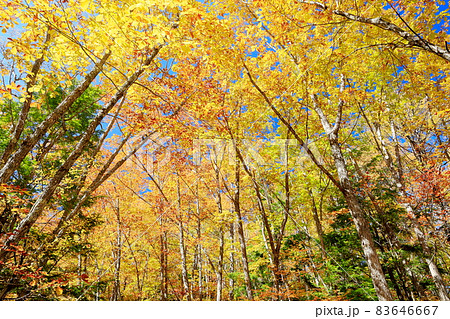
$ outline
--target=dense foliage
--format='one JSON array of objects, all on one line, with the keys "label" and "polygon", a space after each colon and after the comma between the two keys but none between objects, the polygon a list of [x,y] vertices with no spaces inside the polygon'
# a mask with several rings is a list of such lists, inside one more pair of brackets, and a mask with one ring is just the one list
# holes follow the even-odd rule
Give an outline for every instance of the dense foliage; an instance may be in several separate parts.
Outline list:
[{"label": "dense foliage", "polygon": [[108,2],[95,0],[0,0],[1,58],[0,123],[0,300],[449,300],[450,214],[449,126],[450,52],[446,39],[449,33],[449,10],[444,1],[265,1],[125,0]]}]

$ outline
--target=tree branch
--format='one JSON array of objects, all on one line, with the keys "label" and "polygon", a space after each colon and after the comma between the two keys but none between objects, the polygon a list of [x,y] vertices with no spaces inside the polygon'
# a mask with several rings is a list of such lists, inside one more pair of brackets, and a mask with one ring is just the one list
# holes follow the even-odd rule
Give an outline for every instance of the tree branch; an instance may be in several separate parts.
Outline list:
[{"label": "tree branch", "polygon": [[294,136],[295,138],[304,149],[310,158],[314,163],[333,183],[336,187],[342,191],[344,191],[341,184],[318,160],[303,140],[297,133],[290,124],[284,117],[275,107],[265,93],[258,85],[253,78],[248,68],[244,62],[243,63],[244,68],[249,79],[252,84],[262,96],[271,109],[282,122],[286,127]]},{"label": "tree branch", "polygon": [[407,41],[409,45],[421,48],[424,50],[434,54],[446,60],[446,61],[450,61],[450,54],[445,48],[435,45],[424,39],[420,37],[417,33],[413,32],[413,34],[410,33],[397,26],[397,25],[387,21],[380,17],[374,18],[368,18],[351,14],[340,10],[334,10],[333,13],[337,15],[341,16],[349,20],[359,22],[376,26],[380,28],[394,33],[401,37]]}]

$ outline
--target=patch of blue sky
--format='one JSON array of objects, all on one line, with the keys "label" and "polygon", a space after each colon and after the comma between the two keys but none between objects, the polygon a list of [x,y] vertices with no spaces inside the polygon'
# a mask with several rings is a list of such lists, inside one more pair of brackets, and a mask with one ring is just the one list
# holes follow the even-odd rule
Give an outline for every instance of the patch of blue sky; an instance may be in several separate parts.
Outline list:
[{"label": "patch of blue sky", "polygon": [[[106,140],[107,140],[114,136],[122,136],[123,134],[121,129],[119,125],[120,124],[116,124],[110,131],[107,136]],[[106,128],[107,124],[108,123],[105,122],[101,123],[101,125]]]},{"label": "patch of blue sky", "polygon": [[[446,13],[449,9],[449,1],[443,1],[443,3],[442,4],[435,1],[436,6],[437,5],[438,9],[437,14],[440,14],[440,17],[438,17],[438,21],[433,25],[432,30],[436,32],[442,31],[444,23],[448,22],[449,17],[441,13]],[[399,15],[404,16],[405,12],[401,7],[399,4],[393,3],[395,4],[389,3],[387,3],[383,8],[383,9],[388,10],[392,10],[391,4],[392,5]],[[421,9],[419,12],[415,13],[415,19],[419,18],[421,14],[423,14],[424,9]]]},{"label": "patch of blue sky", "polygon": [[[145,193],[149,193],[153,192],[153,190],[149,188],[143,188],[145,189],[141,189],[139,192],[139,196],[140,194],[141,196],[147,194]],[[149,177],[145,177],[144,180],[146,180],[150,182],[153,180]]]},{"label": "patch of blue sky", "polygon": [[444,3],[442,4],[436,3],[439,9],[438,10],[439,13],[441,13],[441,16],[439,20],[432,28],[433,31],[438,32],[443,30],[443,27],[444,23],[449,22],[449,17],[443,14],[443,13],[447,13],[450,10],[449,5],[449,1],[444,1]]},{"label": "patch of blue sky", "polygon": [[441,81],[447,77],[446,73],[444,71],[440,70],[437,74],[430,73],[430,80],[431,80],[436,82]]},{"label": "patch of blue sky", "polygon": [[285,175],[287,173],[285,172],[291,173],[295,172],[295,168],[291,168],[291,169],[286,170],[288,171],[284,170],[280,172],[281,175]]},{"label": "patch of blue sky", "polygon": [[412,55],[408,58],[413,62],[416,62],[417,60],[417,55]]},{"label": "patch of blue sky", "polygon": [[272,133],[276,133],[278,136],[278,130],[281,126],[280,123],[280,119],[278,117],[270,116],[269,117],[269,122],[272,126],[271,134]]},{"label": "patch of blue sky", "polygon": [[261,54],[256,50],[255,50],[251,52],[247,51],[246,54],[246,55],[250,57],[256,58]]},{"label": "patch of blue sky", "polygon": [[217,17],[219,20],[223,20],[227,19],[230,15],[229,13],[223,13],[222,15],[218,15]]},{"label": "patch of blue sky", "polygon": [[[407,141],[404,137],[397,135],[396,137],[398,141],[402,144],[406,143]],[[394,142],[394,138],[391,136],[387,136],[387,140],[390,142]]]},{"label": "patch of blue sky", "polygon": [[265,41],[264,46],[267,51],[277,52],[275,51],[277,51],[273,45],[274,45],[273,40],[270,36],[265,36],[264,39]]},{"label": "patch of blue sky", "polygon": [[399,65],[397,66],[396,67],[396,73],[392,74],[395,76],[399,76],[405,69],[405,66],[403,65]]},{"label": "patch of blue sky", "polygon": [[270,70],[274,71],[276,70],[280,72],[283,72],[282,68],[282,64],[278,61],[276,61],[270,68]]},{"label": "patch of blue sky", "polygon": [[5,28],[5,33],[1,32],[0,33],[0,45],[3,47],[8,42],[12,39],[18,38],[25,30],[26,25],[21,23],[18,24],[11,28]]},{"label": "patch of blue sky", "polygon": [[178,63],[175,59],[171,58],[170,58],[166,60],[162,59],[160,59],[157,61],[161,64],[161,68],[167,70],[168,74],[174,76],[178,75],[177,74],[177,72],[173,71],[173,66]]}]

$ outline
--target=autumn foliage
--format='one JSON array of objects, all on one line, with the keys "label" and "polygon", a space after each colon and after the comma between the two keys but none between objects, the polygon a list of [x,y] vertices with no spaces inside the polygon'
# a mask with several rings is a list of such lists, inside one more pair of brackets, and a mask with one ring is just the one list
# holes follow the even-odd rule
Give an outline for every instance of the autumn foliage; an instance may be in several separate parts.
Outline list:
[{"label": "autumn foliage", "polygon": [[450,68],[448,4],[438,1],[256,1],[132,0],[114,1],[84,0],[0,0],[1,58],[0,117],[0,300],[449,300],[450,204],[448,75]]}]

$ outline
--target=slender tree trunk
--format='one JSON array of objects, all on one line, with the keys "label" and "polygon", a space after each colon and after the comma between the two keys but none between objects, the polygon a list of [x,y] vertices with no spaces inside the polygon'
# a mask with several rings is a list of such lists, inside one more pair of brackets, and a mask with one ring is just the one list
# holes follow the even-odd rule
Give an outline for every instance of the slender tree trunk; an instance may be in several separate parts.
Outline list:
[{"label": "slender tree trunk", "polygon": [[[235,284],[234,277],[230,275],[229,282],[229,300],[233,300],[234,298],[234,290]],[[233,248],[232,249],[230,253],[230,272],[232,275],[235,271],[235,256]],[[234,247],[235,240],[234,229],[234,223],[232,223],[231,222],[229,232],[230,230],[230,236],[231,246]]]},{"label": "slender tree trunk", "polygon": [[414,230],[419,241],[422,247],[422,250],[424,254],[426,263],[428,266],[431,275],[435,284],[438,295],[440,300],[445,301],[450,301],[445,283],[437,266],[433,259],[431,250],[428,246],[425,236],[416,223]]},{"label": "slender tree trunk", "polygon": [[122,241],[122,229],[120,213],[119,200],[118,198],[115,206],[117,222],[117,234],[115,246],[113,252],[113,259],[115,267],[114,270],[114,280],[111,298],[110,301],[116,301],[121,300],[121,294],[120,287],[121,283],[120,278],[121,267],[122,249],[123,244]]},{"label": "slender tree trunk", "polygon": [[[82,137],[66,160],[58,169],[36,201],[27,215],[18,225],[11,236],[3,243],[6,247],[13,243],[17,242],[20,238],[25,235],[40,216],[62,180],[66,175],[76,161],[82,154],[96,128],[110,111],[145,70],[144,67],[150,64],[154,59],[162,46],[157,46],[153,51],[151,55],[147,57],[141,68],[134,72],[99,112],[91,122]],[[38,126],[33,134],[23,142],[21,146],[0,171],[0,181],[4,183],[8,180],[18,166],[25,157],[51,125],[64,114],[95,78],[111,53],[107,53],[95,67],[93,71],[86,76],[85,81],[72,92],[55,110],[45,121]],[[8,254],[6,250],[0,251],[0,260],[3,260]]]},{"label": "slender tree trunk", "polygon": [[221,226],[219,232],[219,257],[217,269],[217,284],[216,301],[221,301],[223,298],[223,273],[224,253],[224,237],[223,226]]},{"label": "slender tree trunk", "polygon": [[[236,146],[236,153],[237,157],[243,165],[245,171],[252,181],[253,187],[255,191],[257,198],[257,204],[258,208],[262,221],[263,228],[262,229],[262,235],[266,245],[269,246],[267,250],[271,264],[272,265],[271,269],[274,279],[274,284],[277,295],[280,290],[281,277],[279,273],[279,255],[277,251],[277,243],[275,242],[274,235],[272,231],[270,223],[268,219],[263,201],[260,187],[254,173],[250,169],[246,164],[240,151]],[[289,213],[286,209],[286,205],[284,205],[286,212],[281,229],[284,233],[284,227],[287,220],[288,213]],[[270,199],[267,193],[266,197]]]},{"label": "slender tree trunk", "polygon": [[32,67],[31,72],[29,75],[30,80],[27,83],[25,92],[28,93],[26,97],[24,102],[16,124],[12,133],[12,136],[3,153],[0,162],[2,167],[16,149],[21,135],[22,134],[27,120],[31,105],[33,96],[32,92],[29,91],[36,84],[37,76],[39,72],[44,61],[44,57],[48,47],[50,40],[50,32],[51,31],[47,30],[46,38],[44,43],[42,55],[35,61]]},{"label": "slender tree trunk", "polygon": [[178,214],[179,214],[178,218],[179,234],[179,246],[181,259],[182,271],[183,295],[185,295],[188,300],[191,300],[190,285],[189,285],[187,265],[186,256],[186,249],[184,241],[183,217],[183,215],[181,208],[181,193],[179,179],[178,177],[177,184],[177,191],[178,199],[177,197],[178,205]]},{"label": "slender tree trunk", "polygon": [[52,113],[48,115],[46,119],[36,127],[32,134],[31,134],[24,139],[18,150],[11,154],[0,171],[0,183],[7,183],[9,179],[17,168],[19,167],[23,160],[52,125],[58,121],[62,117],[89,86],[100,72],[112,52],[108,52],[103,57],[95,66],[92,71],[86,75],[82,83],[73,90],[57,107]]},{"label": "slender tree trunk", "polygon": [[138,293],[141,299],[142,294],[143,282],[144,277],[141,279],[139,268],[139,264],[134,250],[132,244],[129,239],[129,233],[123,232],[123,235],[130,251],[133,259],[135,268],[136,276],[136,286]]},{"label": "slender tree trunk", "polygon": [[314,196],[310,188],[308,186],[308,193],[311,200],[311,204],[314,222],[315,224],[316,232],[317,232],[320,244],[322,258],[326,258],[326,253],[324,240],[323,235],[323,230],[321,222],[319,216]]},{"label": "slender tree trunk", "polygon": [[224,259],[224,242],[225,244],[224,235],[224,222],[222,219],[223,213],[222,197],[220,192],[221,188],[220,177],[220,168],[218,162],[215,162],[215,171],[217,187],[216,195],[216,199],[218,210],[218,216],[220,217],[219,224],[220,222],[219,233],[219,256],[217,268],[216,273],[217,274],[216,301],[221,301],[223,298],[223,286],[224,280],[223,282]]},{"label": "slender tree trunk", "polygon": [[277,249],[272,230],[271,229],[269,221],[266,213],[258,183],[256,181],[252,175],[250,175],[253,181],[253,186],[254,186],[257,198],[258,206],[262,220],[263,228],[262,233],[263,231],[263,236],[268,242],[269,247],[268,251],[272,265],[272,272],[274,279],[274,284],[277,295],[280,291],[280,285],[281,277],[279,273],[279,257],[277,253]]},{"label": "slender tree trunk", "polygon": [[356,197],[353,189],[349,188],[345,197],[355,224],[358,234],[360,237],[364,254],[366,257],[374,286],[378,297],[382,301],[386,301],[393,300],[387,284],[387,282],[378,257],[370,230],[369,224],[364,216],[364,214]]},{"label": "slender tree trunk", "polygon": [[[392,230],[392,228],[389,222],[386,218],[386,214],[380,206],[372,192],[368,191],[365,191],[366,196],[368,196],[377,214],[381,221],[382,228],[382,232],[388,243],[389,244],[392,256],[399,259],[399,255],[394,252],[400,249],[399,243],[397,237]],[[405,299],[405,295],[401,290],[397,283],[393,272],[392,267],[386,267],[389,273],[389,275],[400,300],[404,300]],[[355,158],[350,155],[350,158],[357,173],[360,179],[363,179],[364,174]],[[396,263],[396,268],[404,268],[401,264]],[[406,278],[399,277],[402,282],[408,279]],[[380,249],[384,252],[384,249],[382,245],[380,245]],[[377,231],[375,228],[376,235],[379,236]],[[402,272],[398,272],[399,275]],[[408,296],[407,292],[406,296]]]},{"label": "slender tree trunk", "polygon": [[202,255],[201,233],[201,223],[200,206],[198,190],[198,184],[197,182],[196,193],[197,201],[196,205],[197,215],[197,251],[198,273],[198,297],[200,301],[202,300],[203,288],[203,280]]},{"label": "slender tree trunk", "polygon": [[249,268],[248,263],[247,250],[244,229],[243,220],[240,207],[240,163],[241,159],[239,153],[238,144],[238,140],[234,137],[232,129],[229,127],[229,123],[227,122],[228,131],[232,139],[234,152],[235,152],[235,190],[232,196],[233,206],[237,219],[236,226],[236,230],[240,248],[242,264],[244,275],[244,280],[245,282],[247,299],[253,300],[253,294],[251,281]]},{"label": "slender tree trunk", "polygon": [[168,257],[169,253],[168,240],[168,232],[164,230],[163,234],[163,238],[164,250],[163,248],[165,258],[164,259],[163,272],[164,270],[164,291],[166,295],[166,300],[168,299],[169,289],[169,270]]},{"label": "slender tree trunk", "polygon": [[82,269],[82,258],[81,253],[78,253],[77,259],[78,259],[77,271],[78,281],[78,285],[81,285],[82,279],[81,281]]},{"label": "slender tree trunk", "polygon": [[[419,223],[416,217],[414,210],[408,202],[405,202],[406,212],[407,210],[408,216],[412,217],[414,227],[414,231],[422,248],[425,258],[425,260],[436,287],[439,298],[444,301],[450,301],[446,286],[439,270],[436,264],[433,259],[433,255],[430,249],[425,235],[420,228]],[[403,169],[402,160],[401,160],[399,143],[397,139],[397,135],[395,125],[391,120],[391,128],[393,137],[395,144],[395,151],[397,162],[398,169],[397,180],[397,184],[400,190],[400,194],[403,198],[407,198],[403,176]]]},{"label": "slender tree trunk", "polygon": [[[368,223],[364,216],[363,212],[356,197],[348,176],[348,172],[338,142],[337,135],[341,120],[343,101],[340,101],[338,107],[338,115],[335,126],[332,129],[322,110],[318,107],[317,98],[314,94],[313,97],[314,108],[319,116],[328,138],[335,164],[338,173],[339,181],[330,173],[316,157],[286,119],[274,106],[266,94],[258,85],[255,81],[245,63],[244,67],[251,82],[280,120],[294,136],[309,156],[313,162],[333,183],[342,193],[346,201],[349,208],[358,233],[359,234],[363,251],[367,260],[371,276],[377,295],[380,300],[393,300],[390,291],[378,257]],[[344,78],[341,76],[341,91],[344,87]]]},{"label": "slender tree trunk", "polygon": [[249,269],[248,264],[247,251],[245,239],[244,229],[242,217],[240,207],[240,168],[239,161],[240,160],[236,159],[235,176],[235,181],[236,187],[234,199],[234,210],[236,214],[237,218],[237,230],[238,238],[240,245],[241,254],[246,290],[247,297],[249,300],[253,300],[253,295],[251,282]]},{"label": "slender tree trunk", "polygon": [[205,292],[206,296],[206,300],[210,300],[210,292],[209,281],[210,275],[209,277],[209,272],[206,272],[205,275],[205,281],[206,287]]},{"label": "slender tree trunk", "polygon": [[[55,242],[55,240],[62,237],[65,232],[65,227],[68,221],[78,214],[85,203],[95,190],[105,181],[130,157],[137,152],[147,139],[144,139],[143,143],[140,143],[122,159],[118,161],[114,167],[109,170],[108,169],[117,155],[122,151],[123,147],[131,135],[127,135],[123,140],[90,184],[81,194],[81,192],[85,186],[85,182],[88,176],[89,170],[93,163],[93,159],[85,169],[78,183],[77,187],[73,192],[71,202],[66,209],[52,233],[47,240],[43,241],[34,254],[38,255],[43,248],[51,243]],[[92,155],[93,157],[100,151],[101,145],[100,143]],[[46,265],[48,258],[44,258],[39,261],[41,265]],[[111,128],[109,125],[106,134]],[[102,139],[107,136],[105,134]]]},{"label": "slender tree trunk", "polygon": [[[418,296],[421,301],[428,300],[424,291],[422,287],[419,282],[418,282],[416,277],[412,270],[407,268],[407,272],[410,277],[414,288]],[[413,302],[414,300],[414,295],[412,294]]]},{"label": "slender tree trunk", "polygon": [[[393,299],[390,291],[378,256],[376,250],[372,235],[370,231],[370,227],[359,202],[356,196],[356,192],[350,180],[346,164],[338,140],[338,133],[341,121],[343,101],[340,101],[338,107],[338,116],[334,128],[330,125],[327,118],[320,107],[316,96],[313,94],[312,99],[314,104],[314,108],[320,119],[323,127],[328,136],[328,140],[330,145],[332,154],[338,174],[340,189],[345,199],[351,214],[358,233],[371,276],[378,298],[383,301],[388,301]],[[343,83],[341,83],[341,90],[343,90]]]},{"label": "slender tree trunk", "polygon": [[201,244],[199,244],[198,261],[199,261],[198,266],[198,296],[200,301],[202,300],[203,294],[203,270],[202,251],[201,253],[202,248]]},{"label": "slender tree trunk", "polygon": [[[306,249],[307,259],[307,264],[311,265],[307,269],[311,268],[313,270],[309,272],[311,273],[311,277],[314,278],[316,286],[318,286],[322,285],[325,289],[328,294],[329,292],[329,288],[325,283],[318,270],[313,258],[314,254],[310,243],[313,238],[310,234],[309,230],[307,226],[305,226],[305,230],[308,238],[304,243]],[[306,221],[305,220],[305,225],[307,225]]]},{"label": "slender tree trunk", "polygon": [[161,216],[160,221],[160,284],[161,296],[161,300],[164,301],[168,300],[168,288],[167,267],[167,233],[165,229],[164,230],[163,219]]},{"label": "slender tree trunk", "polygon": [[182,271],[183,294],[184,295],[185,295],[187,299],[187,300],[191,300],[190,286],[189,284],[187,266],[186,253],[186,249],[184,241],[184,234],[183,225],[182,221],[179,221],[179,246],[181,259]]},{"label": "slender tree trunk", "polygon": [[[411,216],[413,223],[414,231],[421,246],[425,257],[425,260],[436,287],[439,298],[444,301],[450,301],[450,300],[445,283],[436,264],[433,259],[432,254],[428,246],[427,240],[424,234],[420,228],[414,210],[408,202],[404,202],[404,206],[409,216]],[[384,157],[386,164],[392,173],[398,188],[400,196],[404,198],[407,198],[403,176],[404,176],[402,159],[400,153],[400,148],[397,136],[395,125],[393,121],[390,122],[393,141],[394,139],[395,156],[397,164],[397,169],[394,167],[392,158],[385,145],[384,139],[382,138],[380,125],[376,125],[376,135],[378,138],[380,150]]]}]

